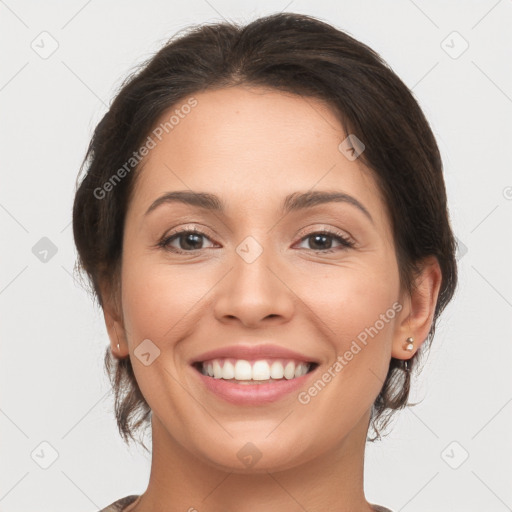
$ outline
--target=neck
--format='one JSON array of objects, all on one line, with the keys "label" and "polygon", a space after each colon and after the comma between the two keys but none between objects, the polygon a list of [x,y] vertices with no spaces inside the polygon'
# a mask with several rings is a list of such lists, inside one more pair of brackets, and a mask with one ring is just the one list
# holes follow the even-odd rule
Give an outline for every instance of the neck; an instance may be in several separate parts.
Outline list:
[{"label": "neck", "polygon": [[336,447],[299,466],[283,471],[274,472],[265,470],[259,473],[244,474],[221,470],[200,460],[172,437],[155,415],[152,415],[152,436],[153,454],[150,479],[147,489],[130,512],[175,512],[179,511],[202,512],[216,512],[220,510],[231,510],[239,512],[254,512],[264,506],[266,511],[292,512],[306,510],[310,512],[323,512],[327,510],[339,512],[372,512],[372,508],[365,498],[363,481],[364,465],[364,452],[369,416],[369,411],[347,436]]}]

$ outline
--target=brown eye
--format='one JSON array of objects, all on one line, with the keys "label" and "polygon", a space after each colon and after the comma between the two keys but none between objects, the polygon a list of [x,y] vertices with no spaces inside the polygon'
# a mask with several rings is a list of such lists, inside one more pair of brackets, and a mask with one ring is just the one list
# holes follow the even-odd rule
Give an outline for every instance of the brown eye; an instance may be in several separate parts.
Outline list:
[{"label": "brown eye", "polygon": [[[169,236],[168,236],[161,240],[158,245],[163,248],[172,252],[181,253],[194,252],[192,251],[204,249],[203,243],[204,243],[203,239],[210,240],[205,234],[198,230],[194,229],[189,229],[176,232]],[[176,243],[179,247],[171,246],[171,243]]]},{"label": "brown eye", "polygon": [[345,248],[351,248],[354,244],[347,238],[338,232],[333,232],[326,230],[324,231],[312,233],[302,238],[301,240],[308,242],[309,248],[314,251],[323,252],[333,252],[336,250],[332,248],[333,243],[333,239],[338,242],[342,249]]}]

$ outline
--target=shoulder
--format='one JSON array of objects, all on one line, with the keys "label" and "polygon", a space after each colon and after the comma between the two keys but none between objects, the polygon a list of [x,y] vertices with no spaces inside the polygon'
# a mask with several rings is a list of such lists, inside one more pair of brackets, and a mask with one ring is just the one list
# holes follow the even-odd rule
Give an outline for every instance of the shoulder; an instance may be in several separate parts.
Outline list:
[{"label": "shoulder", "polygon": [[122,512],[126,507],[134,502],[140,495],[129,495],[114,502],[105,508],[104,508],[98,512]]},{"label": "shoulder", "polygon": [[[122,512],[126,507],[134,502],[140,495],[129,495],[114,502],[105,508],[101,509],[99,512]],[[375,512],[394,512],[386,507],[375,504],[371,504]]]},{"label": "shoulder", "polygon": [[375,504],[371,504],[372,507],[375,512],[393,512],[392,510],[383,506]]}]

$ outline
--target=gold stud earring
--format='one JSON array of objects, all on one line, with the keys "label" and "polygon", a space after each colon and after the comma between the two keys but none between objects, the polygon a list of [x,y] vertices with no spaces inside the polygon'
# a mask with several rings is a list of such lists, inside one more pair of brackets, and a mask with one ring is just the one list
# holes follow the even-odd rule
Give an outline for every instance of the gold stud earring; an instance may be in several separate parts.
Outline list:
[{"label": "gold stud earring", "polygon": [[117,347],[117,351],[120,351],[120,345],[118,342]]},{"label": "gold stud earring", "polygon": [[413,349],[414,342],[414,338],[412,337],[408,337],[406,340],[406,346],[404,346],[404,349],[408,351],[412,351]]}]

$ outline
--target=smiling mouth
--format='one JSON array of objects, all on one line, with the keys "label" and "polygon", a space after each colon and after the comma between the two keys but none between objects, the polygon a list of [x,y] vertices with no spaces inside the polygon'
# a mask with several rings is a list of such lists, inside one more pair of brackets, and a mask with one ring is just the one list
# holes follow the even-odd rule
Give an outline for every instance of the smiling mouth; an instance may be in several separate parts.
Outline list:
[{"label": "smiling mouth", "polygon": [[223,358],[213,359],[214,360],[196,362],[191,365],[203,376],[239,384],[265,384],[282,381],[292,380],[312,372],[318,367],[318,363],[298,361],[290,359],[263,359],[251,361],[241,359]]}]

